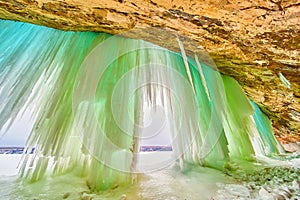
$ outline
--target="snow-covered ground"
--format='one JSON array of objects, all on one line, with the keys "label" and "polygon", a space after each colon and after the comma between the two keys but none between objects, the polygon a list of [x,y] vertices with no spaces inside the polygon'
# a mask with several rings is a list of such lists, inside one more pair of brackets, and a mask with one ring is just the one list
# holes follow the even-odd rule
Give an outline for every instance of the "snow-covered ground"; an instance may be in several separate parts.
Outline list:
[{"label": "snow-covered ground", "polygon": [[[139,183],[135,185],[131,185],[125,188],[119,188],[98,194],[90,193],[85,181],[71,174],[67,174],[59,177],[51,178],[30,184],[23,183],[18,179],[16,167],[22,155],[0,155],[0,200],[8,200],[12,199],[27,200],[75,199],[93,200],[102,199],[122,199],[137,200],[135,199],[158,200],[163,200],[167,199],[172,200],[196,200],[215,199],[215,200],[232,199],[300,199],[299,186],[300,178],[299,169],[289,170],[278,168],[262,168],[262,170],[251,174],[240,174],[228,176],[221,172],[213,169],[190,165],[186,165],[184,171],[181,171],[177,165],[173,163],[171,152],[162,152],[150,153],[149,152],[141,154],[138,167],[145,172],[140,178]],[[299,157],[285,162],[294,167],[299,167]],[[163,166],[158,170],[153,170],[158,166]]]},{"label": "snow-covered ground", "polygon": [[17,167],[21,158],[22,155],[20,154],[0,154],[0,177],[3,176],[9,176],[16,175],[18,172]]}]

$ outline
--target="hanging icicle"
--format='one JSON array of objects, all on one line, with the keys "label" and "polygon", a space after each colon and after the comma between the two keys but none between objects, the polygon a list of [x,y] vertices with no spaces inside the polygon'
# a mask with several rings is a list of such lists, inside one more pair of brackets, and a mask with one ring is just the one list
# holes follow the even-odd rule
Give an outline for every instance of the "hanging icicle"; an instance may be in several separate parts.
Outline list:
[{"label": "hanging icicle", "polygon": [[102,190],[127,184],[132,182],[132,174],[137,172],[136,165],[139,146],[139,135],[145,128],[157,132],[164,122],[153,119],[151,125],[144,125],[142,114],[149,108],[159,109],[172,126],[171,133],[175,158],[180,160],[183,168],[185,161],[221,169],[233,159],[253,160],[258,153],[268,156],[279,153],[280,145],[275,141],[269,120],[263,115],[255,104],[250,102],[236,81],[230,77],[224,76],[201,62],[195,54],[195,60],[186,56],[182,43],[178,38],[181,54],[173,52],[144,41],[123,38],[102,33],[94,33],[66,32],[23,23],[8,21],[0,21],[0,126],[8,129],[18,115],[22,115],[21,110],[31,109],[35,123],[27,142],[27,152],[34,148],[34,155],[24,155],[20,175],[34,182],[49,174],[56,175],[72,172],[86,179],[91,190]]}]

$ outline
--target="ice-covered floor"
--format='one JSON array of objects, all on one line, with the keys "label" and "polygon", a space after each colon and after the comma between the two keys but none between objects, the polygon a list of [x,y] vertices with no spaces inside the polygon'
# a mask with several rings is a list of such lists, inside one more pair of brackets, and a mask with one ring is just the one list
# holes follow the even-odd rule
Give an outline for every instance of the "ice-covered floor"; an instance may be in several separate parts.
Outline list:
[{"label": "ice-covered floor", "polygon": [[[184,171],[181,171],[176,164],[172,163],[171,152],[160,152],[158,153],[145,153],[140,157],[139,168],[144,170],[146,173],[139,177],[139,184],[129,186],[125,188],[118,188],[97,194],[90,193],[86,185],[84,180],[70,174],[53,178],[49,178],[33,184],[23,184],[18,180],[16,167],[21,155],[0,155],[0,199],[3,200],[17,199],[22,200],[67,199],[100,200],[109,199],[113,200],[118,199],[123,199],[170,200],[175,200],[234,199],[299,199],[299,180],[299,170],[292,173],[280,170],[270,171],[270,175],[274,176],[279,173],[284,173],[295,180],[284,180],[287,178],[282,174],[282,180],[274,178],[272,187],[266,184],[261,186],[257,185],[252,181],[246,184],[222,173],[213,169],[186,165]],[[162,166],[159,171],[154,169],[161,164]],[[299,163],[299,157],[294,163]],[[251,187],[256,187],[251,191]]]},{"label": "ice-covered floor", "polygon": [[[182,173],[172,162],[171,152],[151,153],[147,152],[140,157],[139,168],[147,173],[139,177],[139,184],[125,188],[120,188],[99,194],[90,194],[86,185],[82,179],[70,175],[66,175],[46,180],[29,185],[20,183],[17,179],[17,171],[15,167],[18,163],[19,155],[0,155],[0,163],[2,163],[0,169],[0,199],[47,199],[130,199],[189,199],[193,200],[204,199],[208,199],[214,195],[218,189],[217,183],[230,183],[230,179],[217,170],[206,168],[191,167]],[[154,170],[158,167],[163,168],[159,170]]]}]

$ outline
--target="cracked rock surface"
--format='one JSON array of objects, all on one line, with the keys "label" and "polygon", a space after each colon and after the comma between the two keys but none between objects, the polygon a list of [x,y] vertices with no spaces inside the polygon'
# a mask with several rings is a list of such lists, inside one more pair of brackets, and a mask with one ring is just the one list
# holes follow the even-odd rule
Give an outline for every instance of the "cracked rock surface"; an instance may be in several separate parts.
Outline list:
[{"label": "cracked rock surface", "polygon": [[[246,0],[242,1],[236,0],[192,0],[186,1],[176,0],[47,0],[0,0],[0,18],[15,20],[37,24],[63,30],[104,32],[112,34],[121,34],[127,37],[143,39],[175,51],[179,51],[178,44],[175,40],[177,36],[182,40],[188,55],[193,56],[193,52],[207,51],[218,67],[219,71],[235,78],[242,86],[247,95],[260,106],[263,112],[267,114],[272,121],[274,130],[277,137],[282,143],[287,143],[300,141],[300,9],[300,0]],[[290,89],[279,78],[284,77],[290,82]]]}]

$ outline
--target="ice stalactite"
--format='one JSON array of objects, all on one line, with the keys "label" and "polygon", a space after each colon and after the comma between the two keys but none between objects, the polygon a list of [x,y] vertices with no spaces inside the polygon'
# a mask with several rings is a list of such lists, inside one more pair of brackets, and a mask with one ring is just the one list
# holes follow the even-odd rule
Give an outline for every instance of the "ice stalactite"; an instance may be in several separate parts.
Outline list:
[{"label": "ice stalactite", "polygon": [[179,42],[181,53],[176,53],[141,40],[135,40],[99,33],[66,32],[23,23],[8,21],[0,21],[1,30],[0,35],[0,127],[8,129],[15,118],[27,109],[31,109],[35,123],[27,142],[27,151],[36,148],[33,155],[24,155],[20,175],[34,182],[49,174],[56,175],[72,172],[84,177],[92,190],[103,190],[132,182],[132,173],[139,172],[135,169],[139,144],[139,135],[144,130],[159,131],[166,121],[153,119],[150,125],[143,124],[143,115],[149,107],[159,110],[171,124],[172,145],[174,150],[175,158],[180,160],[182,165],[187,162],[223,169],[226,163],[237,159],[254,161],[256,155],[271,156],[280,152],[280,146],[274,137],[270,122],[253,102],[250,102],[236,81],[229,77],[223,75],[199,61],[197,54],[194,59],[186,56],[183,45]]}]

